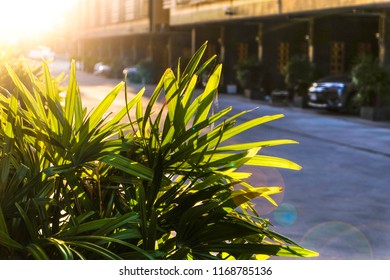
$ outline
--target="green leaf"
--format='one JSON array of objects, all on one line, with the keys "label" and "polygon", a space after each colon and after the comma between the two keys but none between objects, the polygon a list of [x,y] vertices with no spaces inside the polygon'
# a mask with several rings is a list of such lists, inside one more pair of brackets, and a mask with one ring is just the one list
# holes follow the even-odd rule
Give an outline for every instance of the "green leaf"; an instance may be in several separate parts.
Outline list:
[{"label": "green leaf", "polygon": [[208,245],[203,247],[202,250],[207,250],[211,252],[226,252],[232,254],[242,254],[246,253],[253,254],[264,254],[276,256],[289,257],[316,257],[319,255],[317,252],[299,247],[295,246],[270,245],[260,244],[225,244],[223,245]]},{"label": "green leaf", "polygon": [[55,246],[58,250],[60,253],[64,261],[65,260],[72,260],[74,259],[72,251],[66,244],[64,241],[54,238],[51,237],[51,238],[46,239],[50,242],[55,245]]},{"label": "green leaf", "polygon": [[99,255],[105,259],[112,260],[121,260],[122,258],[118,255],[111,251],[93,243],[84,241],[66,241],[66,244],[76,248],[81,248],[89,251],[98,255]]},{"label": "green leaf", "polygon": [[[83,120],[83,110],[82,105],[81,96],[77,82],[76,77],[76,63],[73,59],[71,63],[71,68],[69,82],[65,99],[65,116],[69,125],[72,126],[73,124],[76,130],[81,127]],[[72,131],[67,131],[64,133],[70,134]]]},{"label": "green leaf", "polygon": [[24,247],[19,243],[11,238],[8,233],[2,230],[0,230],[0,244],[5,247],[10,248],[16,249],[18,250],[22,250]]},{"label": "green leaf", "polygon": [[[104,236],[96,236],[90,235],[92,236],[82,236],[73,238],[72,243],[76,244],[82,240],[96,241],[96,245],[101,246],[108,243],[116,243],[116,244],[124,246],[133,250],[139,253],[148,259],[152,260],[154,259],[153,255],[146,251],[130,243],[117,238],[108,237]],[[115,255],[113,256],[120,259],[119,255]],[[97,252],[97,251],[92,250],[92,251]],[[82,241],[81,241],[81,242],[86,243]],[[69,243],[69,241],[66,242]],[[101,252],[98,253],[101,254]]]},{"label": "green leaf", "polygon": [[29,253],[35,258],[33,259],[40,260],[49,260],[49,257],[43,249],[43,248],[38,245],[34,243],[30,243],[26,248]]},{"label": "green leaf", "polygon": [[[205,120],[208,116],[217,92],[220,79],[222,70],[222,65],[218,65],[211,76],[210,77],[206,85],[204,92],[197,99],[197,113],[195,116],[194,121],[194,125]],[[196,102],[193,103],[196,104]]]},{"label": "green leaf", "polygon": [[257,155],[246,162],[247,165],[263,166],[268,167],[282,168],[294,170],[301,170],[302,168],[301,166],[289,160],[271,156]]},{"label": "green leaf", "polygon": [[133,223],[138,219],[138,215],[136,213],[130,212],[125,214],[124,214],[119,217],[116,217],[114,220],[110,221],[93,233],[92,235],[98,235],[96,236],[102,235],[106,235],[110,233],[114,230],[126,224],[133,222]]},{"label": "green leaf", "polygon": [[234,136],[250,129],[256,126],[262,125],[262,124],[282,118],[285,115],[279,114],[271,116],[265,116],[248,121],[234,127],[225,132],[222,138],[221,142],[223,142],[230,138]]},{"label": "green leaf", "polygon": [[30,219],[25,210],[17,203],[15,205],[24,222],[29,233],[30,237],[33,241],[36,241],[38,239],[38,235],[39,233],[37,229],[34,224],[34,220],[30,220]]},{"label": "green leaf", "polygon": [[183,72],[181,76],[179,75],[178,75],[182,84],[186,84],[189,79],[191,79],[191,78],[195,72],[207,48],[207,42],[205,42],[195,53],[192,57],[186,68]]},{"label": "green leaf", "polygon": [[244,150],[261,147],[268,147],[281,145],[290,144],[298,144],[298,142],[293,140],[283,139],[278,139],[276,140],[263,141],[257,142],[247,143],[243,143],[225,146],[219,146],[216,150],[216,152],[230,152]]},{"label": "green leaf", "polygon": [[8,229],[7,227],[5,218],[3,212],[1,205],[0,208],[0,232],[3,232],[8,235]]},{"label": "green leaf", "polygon": [[153,171],[149,168],[137,162],[131,160],[123,156],[119,155],[104,155],[99,159],[103,162],[113,167],[123,171],[136,177],[142,179],[148,180],[152,180],[153,176]]},{"label": "green leaf", "polygon": [[19,90],[23,101],[32,114],[34,114],[37,119],[40,120],[40,119],[44,120],[45,118],[44,111],[41,111],[39,106],[35,100],[35,99],[31,93],[28,89],[21,81],[13,69],[7,64],[6,63],[6,68],[12,80],[16,86]]},{"label": "green leaf", "polygon": [[179,95],[179,87],[175,77],[173,71],[168,69],[169,70],[165,72],[163,79],[164,79],[164,89],[165,89],[168,108],[168,112],[169,120],[174,123],[175,119],[176,108],[178,104],[177,96]]},{"label": "green leaf", "polygon": [[88,132],[91,132],[102,119],[103,119],[104,115],[107,111],[123,88],[125,83],[121,82],[106,96],[92,112],[89,118],[87,123],[88,127]]}]

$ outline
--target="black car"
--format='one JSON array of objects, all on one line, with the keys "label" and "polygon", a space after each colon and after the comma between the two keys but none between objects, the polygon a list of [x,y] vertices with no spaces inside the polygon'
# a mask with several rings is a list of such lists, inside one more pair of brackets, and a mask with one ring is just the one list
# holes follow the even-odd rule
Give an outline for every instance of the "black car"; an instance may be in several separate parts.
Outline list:
[{"label": "black car", "polygon": [[310,87],[308,91],[308,104],[310,107],[323,108],[334,110],[339,110],[347,107],[349,102],[355,93],[355,90],[352,81],[352,77],[345,75],[340,76],[329,76],[318,80],[313,83]]}]

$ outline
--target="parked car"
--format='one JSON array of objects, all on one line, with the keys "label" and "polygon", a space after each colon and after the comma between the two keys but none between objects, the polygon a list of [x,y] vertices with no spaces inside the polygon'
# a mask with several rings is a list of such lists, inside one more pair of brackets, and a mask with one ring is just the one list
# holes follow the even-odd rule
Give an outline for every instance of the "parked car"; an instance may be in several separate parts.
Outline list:
[{"label": "parked car", "polygon": [[110,66],[105,64],[101,62],[94,64],[94,69],[93,73],[96,75],[110,76],[112,70]]},{"label": "parked car", "polygon": [[330,76],[322,78],[318,80],[311,84],[308,91],[308,98],[309,100],[308,105],[311,107],[320,108],[324,108],[332,110],[339,110],[347,107],[353,96],[355,95],[356,91],[352,82],[352,78],[347,75],[340,75],[338,76]]},{"label": "parked car", "polygon": [[139,72],[137,67],[135,66],[130,66],[132,67],[128,67],[124,69],[123,70],[123,75],[127,78],[127,82],[137,83],[141,83],[142,82],[142,78]]}]

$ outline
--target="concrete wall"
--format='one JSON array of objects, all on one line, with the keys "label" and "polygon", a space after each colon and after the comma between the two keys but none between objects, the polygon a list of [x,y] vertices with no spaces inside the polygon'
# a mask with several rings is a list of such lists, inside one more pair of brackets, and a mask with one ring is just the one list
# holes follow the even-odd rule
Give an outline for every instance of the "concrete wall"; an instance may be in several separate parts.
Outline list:
[{"label": "concrete wall", "polygon": [[313,11],[334,9],[347,8],[355,8],[364,6],[367,7],[372,7],[378,5],[384,5],[382,6],[390,5],[390,1],[386,0],[282,0],[282,13],[295,13],[307,11]]},{"label": "concrete wall", "polygon": [[349,10],[361,7],[390,7],[390,1],[386,0],[249,0],[217,1],[193,2],[197,4],[191,4],[191,1],[187,4],[172,6],[170,13],[170,23],[172,26],[183,25],[199,24],[207,22],[223,22],[237,20],[275,16],[280,16],[298,13],[311,13],[321,11],[330,11],[336,9]]}]

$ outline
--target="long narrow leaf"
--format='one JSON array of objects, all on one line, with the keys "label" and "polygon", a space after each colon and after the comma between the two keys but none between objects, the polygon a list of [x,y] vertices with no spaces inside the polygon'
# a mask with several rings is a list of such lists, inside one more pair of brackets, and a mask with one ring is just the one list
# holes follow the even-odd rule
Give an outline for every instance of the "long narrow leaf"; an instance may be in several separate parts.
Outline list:
[{"label": "long narrow leaf", "polygon": [[211,252],[227,252],[233,254],[241,254],[245,253],[256,254],[264,254],[276,256],[291,257],[314,257],[318,256],[318,253],[310,250],[295,246],[268,245],[262,244],[227,244],[223,245],[209,245],[202,248]]},{"label": "long narrow leaf", "polygon": [[285,115],[279,114],[275,115],[269,116],[265,116],[248,121],[235,127],[224,133],[223,137],[221,142],[222,142],[238,134],[248,130],[252,128],[263,124],[272,121],[282,118]]},{"label": "long narrow leaf", "polygon": [[153,176],[153,174],[152,170],[141,164],[137,162],[131,160],[120,155],[108,155],[100,158],[101,161],[111,166],[119,169],[127,173],[139,178],[148,180],[152,180]]},{"label": "long narrow leaf", "polygon": [[298,142],[293,140],[283,139],[279,139],[275,140],[264,141],[248,143],[243,143],[225,146],[221,146],[216,149],[217,152],[231,152],[235,151],[246,150],[259,147],[268,147],[281,145],[292,144],[298,144]]},{"label": "long narrow leaf", "polygon": [[199,96],[197,108],[198,107],[197,115],[196,113],[194,120],[194,124],[196,124],[205,120],[208,116],[214,100],[218,87],[221,75],[222,69],[222,65],[218,65],[209,79],[202,95]]},{"label": "long narrow leaf", "polygon": [[42,247],[37,244],[33,243],[30,243],[26,248],[29,253],[35,258],[33,259],[40,260],[49,260],[49,256],[47,254],[43,249]]},{"label": "long narrow leaf", "polygon": [[90,242],[80,241],[66,241],[67,244],[70,245],[75,248],[79,248],[84,249],[92,253],[99,255],[105,259],[112,260],[121,260],[122,258],[113,252],[100,246]]},{"label": "long narrow leaf", "polygon": [[96,126],[99,122],[104,116],[107,112],[107,111],[123,88],[125,83],[121,82],[106,96],[92,112],[88,120],[88,124],[89,128],[88,131],[89,132],[96,127]]},{"label": "long narrow leaf", "polygon": [[19,243],[11,238],[8,234],[9,233],[3,232],[5,231],[0,230],[0,244],[5,247],[9,248],[18,249],[16,250],[21,250],[25,247]]}]

